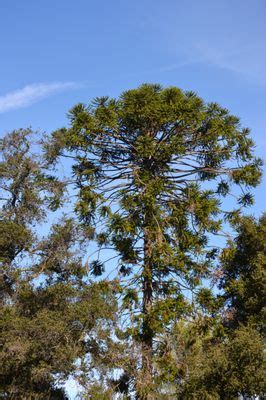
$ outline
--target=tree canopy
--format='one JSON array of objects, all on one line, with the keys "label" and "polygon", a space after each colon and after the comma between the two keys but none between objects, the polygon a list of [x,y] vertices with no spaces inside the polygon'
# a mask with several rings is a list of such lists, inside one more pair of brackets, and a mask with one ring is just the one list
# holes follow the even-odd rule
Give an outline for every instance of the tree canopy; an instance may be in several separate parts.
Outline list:
[{"label": "tree canopy", "polygon": [[[3,267],[2,324],[5,339],[2,353],[4,370],[2,385],[4,396],[32,396],[48,399],[56,390],[61,399],[65,395],[58,384],[73,374],[84,389],[82,398],[151,400],[156,399],[233,399],[241,394],[254,396],[264,393],[261,386],[262,342],[262,277],[264,253],[264,217],[259,221],[243,216],[243,208],[253,203],[252,188],[260,182],[262,161],[254,156],[254,145],[248,129],[242,127],[238,118],[216,103],[206,103],[193,92],[185,92],[175,87],[164,88],[154,84],[144,84],[138,88],[124,92],[116,99],[105,97],[96,98],[89,105],[77,104],[68,112],[69,124],[36,142],[30,139],[31,130],[15,131],[3,139],[0,169],[1,186],[0,259]],[[73,172],[62,178],[56,169],[61,162]],[[222,251],[219,236],[230,238]],[[50,224],[51,212],[60,217]],[[66,206],[66,192],[71,199]]]},{"label": "tree canopy", "polygon": [[[75,209],[82,223],[95,229],[95,238],[101,252],[106,248],[114,250],[118,260],[116,270],[122,284],[124,308],[129,308],[135,315],[126,332],[141,346],[140,376],[134,379],[140,398],[154,398],[154,377],[156,373],[154,339],[177,319],[192,312],[191,297],[201,284],[203,278],[209,278],[217,248],[211,246],[209,236],[218,234],[222,227],[223,220],[237,220],[241,207],[252,203],[252,197],[248,189],[259,184],[261,161],[253,156],[253,143],[249,136],[249,130],[241,127],[239,119],[215,103],[207,104],[193,92],[184,92],[175,87],[163,88],[158,85],[145,84],[136,89],[125,92],[117,99],[105,97],[97,98],[89,105],[78,104],[69,111],[70,126],[55,132],[47,149],[47,159],[54,160],[65,151],[74,158],[73,171],[77,187],[79,191]],[[222,198],[230,195],[235,191],[238,197],[236,209],[223,210]],[[91,263],[91,269],[97,276],[105,272],[104,264],[99,261]]]},{"label": "tree canopy", "polygon": [[1,301],[0,317],[1,333],[1,397],[9,399],[63,399],[67,397],[60,386],[66,378],[76,371],[76,362],[88,354],[92,337],[97,336],[96,342],[106,335],[115,319],[116,303],[110,287],[103,282],[95,284],[85,280],[86,270],[82,264],[81,251],[86,239],[72,218],[63,217],[56,223],[51,225],[47,235],[42,235],[46,229],[41,223],[48,215],[48,209],[55,210],[61,202],[64,184],[49,172],[49,166],[39,153],[34,153],[34,132],[22,129],[7,135],[1,143],[1,216],[0,225]]}]

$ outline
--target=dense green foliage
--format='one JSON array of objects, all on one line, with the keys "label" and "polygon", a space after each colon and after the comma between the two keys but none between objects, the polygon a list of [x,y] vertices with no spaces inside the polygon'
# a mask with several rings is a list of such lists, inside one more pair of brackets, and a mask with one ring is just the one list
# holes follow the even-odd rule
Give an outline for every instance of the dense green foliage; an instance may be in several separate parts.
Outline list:
[{"label": "dense green foliage", "polygon": [[[0,142],[0,201],[1,327],[1,360],[0,397],[8,399],[67,399],[62,386],[71,375],[80,383],[82,399],[125,399],[152,400],[157,399],[234,400],[241,394],[250,396],[263,395],[262,377],[263,289],[265,216],[259,220],[241,215],[244,207],[253,203],[250,189],[259,183],[261,175],[261,160],[255,158],[248,129],[241,127],[239,119],[215,103],[207,104],[194,93],[147,84],[124,93],[117,99],[97,98],[87,106],[78,103],[68,114],[70,125],[40,139],[30,129],[11,132]],[[232,236],[220,253],[221,240],[216,238],[230,228]],[[58,171],[57,165],[72,167],[72,173],[64,179]],[[237,199],[224,202],[224,198]]]},{"label": "dense green foliage", "polygon": [[266,259],[265,248],[266,244],[265,240],[266,234],[266,217],[264,214],[258,222],[250,217],[243,218],[240,223],[236,225],[237,236],[235,240],[230,242],[228,247],[223,252],[221,269],[223,274],[220,283],[220,287],[224,293],[223,297],[231,313],[231,323],[235,326],[242,324],[250,324],[254,325],[262,332],[264,327],[265,315],[265,269]]}]

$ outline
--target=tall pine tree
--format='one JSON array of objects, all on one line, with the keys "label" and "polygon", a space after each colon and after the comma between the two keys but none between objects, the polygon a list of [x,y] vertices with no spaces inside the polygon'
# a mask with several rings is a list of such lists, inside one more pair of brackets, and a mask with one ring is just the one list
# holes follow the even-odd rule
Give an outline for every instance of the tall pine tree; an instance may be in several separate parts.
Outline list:
[{"label": "tall pine tree", "polygon": [[[260,160],[254,158],[252,141],[249,136],[249,130],[241,127],[239,119],[215,103],[207,104],[193,92],[185,92],[175,87],[163,88],[159,85],[145,84],[136,89],[124,92],[117,100],[106,97],[96,98],[90,105],[78,104],[69,112],[70,126],[54,132],[50,144],[46,146],[48,160],[52,163],[60,154],[75,158],[73,169],[78,195],[76,210],[83,224],[94,227],[96,241],[99,247],[99,253],[105,249],[113,249],[117,258],[116,271],[122,287],[124,309],[128,308],[134,317],[127,319],[127,332],[141,348],[141,360],[135,364],[141,370],[135,379],[135,388],[140,399],[156,399],[154,383],[156,372],[154,357],[156,335],[164,331],[173,320],[183,316],[191,310],[192,295],[186,296],[188,290],[191,294],[204,278],[208,278],[215,251],[209,244],[209,236],[219,234],[224,219],[237,218],[242,206],[252,203],[252,196],[248,191],[249,187],[256,186],[260,179]],[[224,210],[221,205],[221,199],[233,193],[238,197],[237,208]],[[104,264],[98,259],[89,264],[93,273],[99,276],[104,272]],[[130,376],[131,372],[129,368],[125,373]]]}]

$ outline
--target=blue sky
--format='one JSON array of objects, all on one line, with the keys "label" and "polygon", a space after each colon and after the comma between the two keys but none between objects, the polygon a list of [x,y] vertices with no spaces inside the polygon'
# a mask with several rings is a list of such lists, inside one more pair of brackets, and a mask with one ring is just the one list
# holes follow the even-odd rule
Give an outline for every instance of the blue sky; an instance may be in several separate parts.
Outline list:
[{"label": "blue sky", "polygon": [[[216,101],[241,117],[243,125],[251,128],[253,137],[257,145],[256,153],[263,158],[266,152],[265,132],[266,128],[266,0],[133,0],[105,0],[96,2],[91,0],[23,0],[8,0],[0,4],[0,52],[1,56],[0,93],[0,135],[14,128],[32,126],[49,132],[66,124],[66,113],[76,102],[87,102],[94,97],[104,95],[117,96],[123,90],[135,87],[144,82],[153,82],[165,85],[175,85],[187,90],[194,90],[207,101]],[[264,210],[265,181],[256,191],[257,205],[251,210],[257,214]]]},{"label": "blue sky", "polygon": [[266,0],[225,0],[221,1],[205,0],[137,0],[133,1],[117,0],[96,2],[89,0],[24,1],[10,0],[0,5],[1,60],[0,89],[0,127],[2,133],[13,128],[30,125],[50,131],[66,123],[65,114],[72,105],[80,101],[86,102],[96,95],[118,95],[121,91],[138,85],[143,82],[157,82],[166,85],[176,85],[182,88],[196,91],[205,99],[219,102],[241,117],[244,125],[251,127],[260,153],[265,145],[263,134],[266,127],[266,116],[264,110],[266,95]]}]

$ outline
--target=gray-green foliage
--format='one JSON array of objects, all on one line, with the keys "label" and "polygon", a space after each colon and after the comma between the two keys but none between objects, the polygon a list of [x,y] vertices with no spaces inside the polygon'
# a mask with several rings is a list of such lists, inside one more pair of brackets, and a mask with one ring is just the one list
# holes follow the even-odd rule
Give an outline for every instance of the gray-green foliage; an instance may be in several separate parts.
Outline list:
[{"label": "gray-green foliage", "polygon": [[[109,336],[115,316],[116,305],[111,284],[103,282],[92,284],[87,278],[86,269],[82,261],[83,246],[88,244],[86,235],[73,218],[62,218],[48,228],[43,223],[49,216],[49,211],[54,211],[63,204],[63,191],[66,187],[43,157],[35,135],[30,129],[13,131],[1,140],[0,182],[1,194],[0,227],[1,302],[0,313],[1,350],[0,355],[0,397],[8,399],[62,399],[67,397],[59,386],[72,374],[77,373],[77,361],[89,356],[91,342],[96,343]],[[100,350],[94,359],[101,355]]]}]

